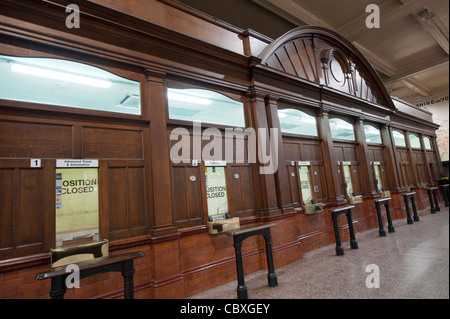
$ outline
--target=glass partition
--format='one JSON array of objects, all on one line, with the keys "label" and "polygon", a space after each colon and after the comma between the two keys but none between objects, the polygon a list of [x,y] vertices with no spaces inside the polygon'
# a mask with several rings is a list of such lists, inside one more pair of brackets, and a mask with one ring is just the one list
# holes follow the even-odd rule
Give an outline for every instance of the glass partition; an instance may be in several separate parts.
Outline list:
[{"label": "glass partition", "polygon": [[278,111],[279,120],[280,120],[281,131],[284,133],[296,134],[301,135],[318,137],[318,134],[317,122],[316,118],[296,109],[283,109]]},{"label": "glass partition", "polygon": [[397,147],[406,147],[406,142],[404,134],[401,133],[397,131],[393,131],[392,135],[393,135],[394,142]]},{"label": "glass partition", "polygon": [[411,148],[421,149],[421,145],[419,137],[413,134],[410,134],[409,137]]},{"label": "glass partition", "polygon": [[424,137],[423,140],[425,147],[426,150],[432,150],[431,142],[430,138],[426,137]]},{"label": "glass partition", "polygon": [[169,119],[215,124],[236,127],[245,127],[245,120],[243,103],[234,100],[216,92],[202,89],[172,89],[168,88]]},{"label": "glass partition", "polygon": [[29,102],[33,103],[55,105],[83,109],[112,112],[136,115],[141,115],[140,83],[123,78],[99,68],[84,64],[60,59],[40,58],[24,58],[4,56],[0,55],[0,99]]},{"label": "glass partition", "polygon": [[382,140],[380,130],[371,125],[365,125],[364,128],[366,140],[367,143],[380,144],[382,144]]},{"label": "glass partition", "polygon": [[341,119],[335,118],[329,120],[331,131],[331,132],[333,139],[339,139],[344,140],[355,141],[355,138],[354,129],[353,125]]}]

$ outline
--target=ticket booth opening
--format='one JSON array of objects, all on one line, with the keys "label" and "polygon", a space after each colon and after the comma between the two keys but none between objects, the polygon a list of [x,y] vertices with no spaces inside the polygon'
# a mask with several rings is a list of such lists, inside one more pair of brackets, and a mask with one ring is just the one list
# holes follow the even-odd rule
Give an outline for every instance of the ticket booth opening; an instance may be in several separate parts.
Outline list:
[{"label": "ticket booth opening", "polygon": [[226,166],[205,166],[205,174],[207,201],[208,212],[208,216],[210,221],[216,221],[225,219],[229,218],[228,199],[227,189],[226,174]]},{"label": "ticket booth opening", "polygon": [[306,215],[315,214],[323,211],[323,203],[316,203],[317,199],[314,194],[318,191],[318,186],[313,185],[311,177],[311,166],[310,162],[299,162],[299,175],[301,194],[303,204]]},{"label": "ticket booth opening", "polygon": [[310,174],[310,167],[308,166],[299,166],[299,175],[301,188],[301,192],[302,198],[304,205],[308,205],[312,204],[314,200],[311,183]]}]

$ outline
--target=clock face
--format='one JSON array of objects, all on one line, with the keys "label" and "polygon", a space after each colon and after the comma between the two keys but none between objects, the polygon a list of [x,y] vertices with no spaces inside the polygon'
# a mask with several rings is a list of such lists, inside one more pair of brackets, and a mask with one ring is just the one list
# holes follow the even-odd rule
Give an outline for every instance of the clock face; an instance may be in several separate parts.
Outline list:
[{"label": "clock face", "polygon": [[332,60],[331,62],[331,66],[330,66],[333,77],[337,82],[341,84],[344,82],[345,78],[345,76],[341,66],[339,62],[335,60]]}]

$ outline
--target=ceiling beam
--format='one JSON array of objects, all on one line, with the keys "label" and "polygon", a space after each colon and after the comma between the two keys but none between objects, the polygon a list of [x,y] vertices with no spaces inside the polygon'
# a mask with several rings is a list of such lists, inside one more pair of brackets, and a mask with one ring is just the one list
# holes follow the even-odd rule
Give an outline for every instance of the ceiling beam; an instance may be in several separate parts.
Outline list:
[{"label": "ceiling beam", "polygon": [[435,40],[448,55],[449,53],[449,33],[448,26],[443,22],[438,13],[437,13],[427,4],[416,16],[416,18],[429,35]]},{"label": "ceiling beam", "polygon": [[412,78],[408,78],[410,79],[406,79],[402,80],[405,86],[416,92],[425,97],[427,97],[431,95],[431,91],[430,89],[426,87],[418,81]]},{"label": "ceiling beam", "polygon": [[[427,0],[410,0],[404,4],[394,7],[387,1],[380,4],[380,10],[381,18],[380,16],[381,27],[385,27],[390,25],[392,23],[411,14],[416,13],[429,1]],[[364,36],[364,34],[371,30],[367,28],[365,22],[367,15],[361,13],[361,15],[350,21],[345,24],[337,29],[338,34],[339,33],[351,41],[355,41],[359,39]]]},{"label": "ceiling beam", "polygon": [[[299,26],[308,25],[315,25],[325,27],[338,33],[338,30],[310,12],[299,4],[291,0],[251,0],[256,3]],[[396,72],[396,68],[386,60],[357,43],[353,43],[369,60],[374,68],[386,75],[390,77],[394,76]],[[423,0],[409,0],[412,1],[425,1]]]},{"label": "ceiling beam", "polygon": [[398,69],[395,75],[391,77],[388,81],[385,81],[385,84],[390,84],[419,74],[435,68],[444,67],[448,66],[449,60],[443,53],[431,56],[426,59],[420,59],[415,62]]}]

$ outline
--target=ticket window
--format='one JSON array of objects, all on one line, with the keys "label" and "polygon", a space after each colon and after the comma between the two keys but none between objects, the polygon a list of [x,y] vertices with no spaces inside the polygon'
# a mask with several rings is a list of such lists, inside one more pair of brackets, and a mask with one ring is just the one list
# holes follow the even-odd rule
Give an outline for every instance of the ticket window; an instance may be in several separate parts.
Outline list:
[{"label": "ticket window", "polygon": [[301,192],[302,198],[304,205],[310,205],[314,199],[312,190],[312,186],[310,176],[310,167],[308,166],[299,166],[299,173]]},{"label": "ticket window", "polygon": [[347,197],[349,198],[354,196],[353,181],[352,183],[351,172],[351,166],[349,165],[343,165],[344,182],[345,184]]},{"label": "ticket window", "polygon": [[377,164],[374,164],[373,166],[375,177],[375,181],[377,188],[378,193],[384,192],[382,191],[384,190],[383,183],[381,173],[381,165]]},{"label": "ticket window", "polygon": [[228,201],[227,189],[226,176],[226,167],[222,166],[212,166],[210,167],[205,167],[205,172],[206,190],[207,198],[208,216],[210,221],[216,221],[224,219],[229,218]]}]

